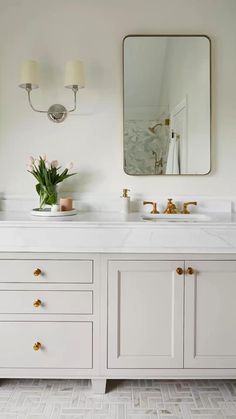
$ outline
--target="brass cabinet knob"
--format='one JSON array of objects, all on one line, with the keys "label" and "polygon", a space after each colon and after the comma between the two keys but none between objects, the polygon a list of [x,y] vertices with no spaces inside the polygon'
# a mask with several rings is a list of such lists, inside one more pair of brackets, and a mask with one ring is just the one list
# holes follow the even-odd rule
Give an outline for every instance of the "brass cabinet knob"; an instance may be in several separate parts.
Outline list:
[{"label": "brass cabinet knob", "polygon": [[38,351],[41,347],[42,346],[40,342],[36,342],[33,346],[33,350],[36,351]]},{"label": "brass cabinet knob", "polygon": [[176,269],[176,273],[179,275],[183,275],[184,271],[181,267],[179,267]]},{"label": "brass cabinet knob", "polygon": [[33,275],[37,277],[41,275],[42,273],[41,269],[39,268],[38,268],[34,270]]},{"label": "brass cabinet knob", "polygon": [[41,300],[39,299],[38,299],[34,301],[33,306],[36,307],[36,308],[41,306],[42,304]]},{"label": "brass cabinet knob", "polygon": [[193,275],[194,273],[194,269],[192,267],[188,267],[186,271],[187,274],[189,275]]}]

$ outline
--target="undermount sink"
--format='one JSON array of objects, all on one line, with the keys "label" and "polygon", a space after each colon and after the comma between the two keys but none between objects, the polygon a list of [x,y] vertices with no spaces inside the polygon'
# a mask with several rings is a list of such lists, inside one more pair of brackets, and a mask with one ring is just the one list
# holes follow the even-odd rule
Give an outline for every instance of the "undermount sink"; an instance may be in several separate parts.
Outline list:
[{"label": "undermount sink", "polygon": [[210,221],[210,217],[204,214],[143,214],[141,218],[145,221],[154,221],[159,222],[163,221],[164,222],[201,222]]}]

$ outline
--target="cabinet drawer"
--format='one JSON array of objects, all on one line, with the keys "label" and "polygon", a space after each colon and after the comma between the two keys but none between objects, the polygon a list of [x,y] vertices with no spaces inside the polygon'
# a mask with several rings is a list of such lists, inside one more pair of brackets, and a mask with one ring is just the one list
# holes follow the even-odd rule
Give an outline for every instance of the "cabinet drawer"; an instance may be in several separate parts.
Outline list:
[{"label": "cabinet drawer", "polygon": [[[1,349],[0,352],[0,367],[11,368],[80,368],[78,369],[92,368],[92,322],[38,322],[0,322]],[[34,346],[37,342],[42,345],[38,350],[34,350]]]},{"label": "cabinet drawer", "polygon": [[36,291],[0,291],[0,314],[8,313],[15,314],[81,314],[93,314],[93,291],[50,291],[38,290]]},{"label": "cabinet drawer", "polygon": [[27,283],[31,282],[40,283],[93,283],[93,260],[45,260],[39,259],[37,260],[0,260],[0,282],[12,282]]}]

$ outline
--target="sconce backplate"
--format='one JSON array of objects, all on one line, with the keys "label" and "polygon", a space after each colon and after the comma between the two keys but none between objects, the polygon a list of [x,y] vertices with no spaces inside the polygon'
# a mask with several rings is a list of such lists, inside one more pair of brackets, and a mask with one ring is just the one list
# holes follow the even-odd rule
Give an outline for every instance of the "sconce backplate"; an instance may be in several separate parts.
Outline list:
[{"label": "sconce backplate", "polygon": [[66,118],[67,116],[67,112],[66,108],[62,105],[58,104],[53,104],[55,105],[50,106],[47,113],[49,119],[54,122],[59,123],[63,122]]}]

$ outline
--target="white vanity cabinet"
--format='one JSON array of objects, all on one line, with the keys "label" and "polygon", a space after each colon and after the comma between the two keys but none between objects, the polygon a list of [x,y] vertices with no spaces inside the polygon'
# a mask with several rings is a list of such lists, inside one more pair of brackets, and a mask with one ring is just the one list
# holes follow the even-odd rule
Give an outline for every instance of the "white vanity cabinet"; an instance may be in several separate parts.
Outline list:
[{"label": "white vanity cabinet", "polygon": [[96,392],[104,392],[107,378],[214,378],[232,378],[236,376],[236,256],[211,254],[193,255],[183,254],[99,253],[55,253],[18,252],[0,254],[0,377],[49,378],[91,378]]},{"label": "white vanity cabinet", "polygon": [[99,321],[99,294],[98,290],[99,282],[98,274],[99,268],[99,257],[91,254],[61,253],[28,253],[0,254],[0,377],[39,377],[48,378],[57,377],[80,378],[87,377],[92,378],[99,375],[98,357],[99,349],[98,345]]},{"label": "white vanity cabinet", "polygon": [[[232,376],[236,375],[236,333],[236,261],[230,260],[224,260],[220,261],[218,256],[214,255],[211,260],[167,260],[168,255],[164,256],[165,260],[148,257],[144,259],[128,260],[128,254],[124,260],[107,260],[107,371],[119,376],[124,375],[145,377],[152,376],[189,377]],[[202,255],[202,259],[209,259],[209,255]]]},{"label": "white vanity cabinet", "polygon": [[183,313],[184,279],[183,274],[177,275],[176,268],[180,273],[184,271],[184,263],[173,261],[130,261],[108,261],[108,368],[183,368]]},{"label": "white vanity cabinet", "polygon": [[186,261],[185,266],[193,268],[193,273],[185,276],[185,339],[184,368],[236,368],[236,261],[215,261]]}]

